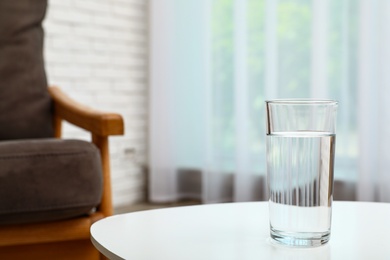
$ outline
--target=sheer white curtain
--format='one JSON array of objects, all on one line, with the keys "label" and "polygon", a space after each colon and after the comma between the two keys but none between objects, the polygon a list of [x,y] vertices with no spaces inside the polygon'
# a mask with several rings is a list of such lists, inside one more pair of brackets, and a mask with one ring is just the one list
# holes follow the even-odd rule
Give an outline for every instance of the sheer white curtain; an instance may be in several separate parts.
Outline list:
[{"label": "sheer white curtain", "polygon": [[361,1],[359,12],[360,16],[359,33],[359,71],[358,75],[359,97],[358,109],[360,154],[359,161],[358,196],[359,200],[378,201],[390,202],[390,89],[390,27],[388,26],[390,22],[390,2],[385,0],[369,1]]},{"label": "sheer white curtain", "polygon": [[152,0],[150,4],[150,85],[149,158],[150,166],[149,187],[151,200],[157,202],[173,201],[182,198],[195,198],[207,203],[227,201],[244,201],[266,199],[264,100],[276,98],[331,98],[339,101],[335,175],[336,183],[336,194],[343,199],[354,199],[356,190],[358,199],[390,201],[386,187],[390,187],[389,163],[390,131],[390,108],[386,99],[390,96],[390,79],[387,72],[389,65],[389,15],[389,4],[385,1],[315,0]]}]

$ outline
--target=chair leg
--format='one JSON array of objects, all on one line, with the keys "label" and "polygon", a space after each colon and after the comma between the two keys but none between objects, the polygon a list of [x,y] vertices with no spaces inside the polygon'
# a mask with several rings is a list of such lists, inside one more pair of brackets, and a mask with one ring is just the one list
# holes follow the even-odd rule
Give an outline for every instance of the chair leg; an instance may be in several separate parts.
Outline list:
[{"label": "chair leg", "polygon": [[109,260],[107,257],[102,254],[100,256],[100,260]]},{"label": "chair leg", "polygon": [[67,241],[66,242],[38,244],[26,245],[19,245],[3,247],[0,247],[0,259],[25,260],[25,259],[34,260],[48,259],[65,260],[100,260],[100,255],[99,253],[89,240],[85,240]]}]

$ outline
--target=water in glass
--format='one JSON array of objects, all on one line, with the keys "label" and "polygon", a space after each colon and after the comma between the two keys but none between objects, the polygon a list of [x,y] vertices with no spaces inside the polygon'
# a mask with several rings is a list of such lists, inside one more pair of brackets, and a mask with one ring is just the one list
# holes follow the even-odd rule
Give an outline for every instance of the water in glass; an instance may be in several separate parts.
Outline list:
[{"label": "water in glass", "polygon": [[271,233],[273,239],[287,245],[298,246],[317,246],[325,243],[329,240],[331,223],[331,208],[333,189],[333,172],[335,140],[335,135],[327,132],[299,131],[295,132],[283,132],[267,135],[267,165],[269,188],[269,206]]}]

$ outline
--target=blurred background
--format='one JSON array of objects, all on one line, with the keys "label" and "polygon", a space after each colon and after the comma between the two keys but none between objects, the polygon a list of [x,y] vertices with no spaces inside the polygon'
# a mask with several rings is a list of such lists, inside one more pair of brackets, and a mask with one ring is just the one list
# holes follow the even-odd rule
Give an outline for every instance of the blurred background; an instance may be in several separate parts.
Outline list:
[{"label": "blurred background", "polygon": [[[49,83],[59,85],[75,98],[93,106],[122,113],[126,123],[126,137],[112,138],[111,152],[114,198],[114,206],[118,208],[143,202],[154,203],[171,203],[183,200],[194,200],[201,203],[266,200],[265,133],[264,100],[278,98],[309,98],[334,99],[339,101],[336,147],[335,186],[335,199],[344,200],[390,201],[390,173],[390,151],[390,110],[388,99],[390,95],[390,77],[388,71],[390,63],[390,30],[387,26],[390,22],[390,2],[383,0],[328,0],[111,0],[77,1],[51,0],[45,24],[46,33],[45,54]],[[65,127],[65,136],[84,136],[81,130]]]}]

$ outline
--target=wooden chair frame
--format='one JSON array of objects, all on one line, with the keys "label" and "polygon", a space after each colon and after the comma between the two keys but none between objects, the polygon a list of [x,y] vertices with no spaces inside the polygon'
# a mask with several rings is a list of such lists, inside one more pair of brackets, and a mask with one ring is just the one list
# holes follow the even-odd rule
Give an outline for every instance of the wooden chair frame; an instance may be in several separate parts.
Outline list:
[{"label": "wooden chair frame", "polygon": [[124,135],[123,118],[118,114],[101,112],[82,105],[74,101],[57,87],[48,87],[48,90],[54,103],[54,121],[55,137],[61,138],[61,126],[63,120],[89,131],[91,134],[91,141],[100,149],[103,172],[103,180],[104,180],[102,201],[94,213],[90,215],[67,220],[30,224],[5,225],[0,227],[0,259],[71,259],[75,260],[80,259],[105,259],[94,247],[90,240],[90,227],[94,222],[107,216],[112,215],[113,211],[112,203],[108,136],[114,135]]}]

